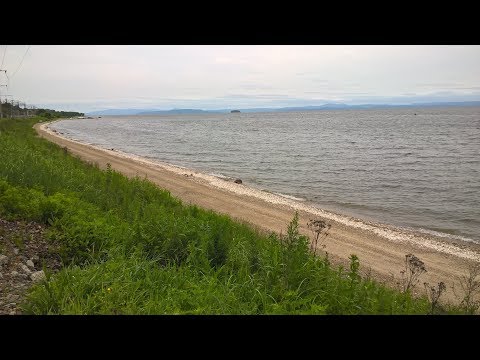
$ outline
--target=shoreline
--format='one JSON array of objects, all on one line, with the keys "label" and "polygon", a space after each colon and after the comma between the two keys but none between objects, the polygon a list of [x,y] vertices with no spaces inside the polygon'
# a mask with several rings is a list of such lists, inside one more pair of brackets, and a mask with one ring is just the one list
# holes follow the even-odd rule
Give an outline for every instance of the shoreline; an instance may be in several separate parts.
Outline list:
[{"label": "shoreline", "polygon": [[284,205],[295,210],[301,211],[346,225],[370,231],[391,241],[403,243],[407,242],[424,247],[439,251],[444,251],[449,254],[480,262],[480,253],[473,253],[466,251],[459,251],[456,246],[448,245],[459,245],[461,249],[468,247],[467,242],[480,250],[480,244],[471,239],[460,236],[437,232],[432,230],[408,228],[380,222],[358,218],[354,216],[320,208],[310,201],[285,194],[278,193],[264,189],[260,189],[246,185],[233,183],[233,179],[217,174],[210,174],[193,169],[149,158],[127,153],[117,149],[111,150],[94,144],[86,143],[63,136],[49,127],[53,122],[66,120],[64,119],[45,123],[43,129],[61,138],[85,145],[97,150],[112,153],[127,159],[131,159],[149,166],[157,167],[181,175],[188,175],[193,180],[203,181],[213,187],[226,190],[237,194],[260,199],[273,204]]},{"label": "shoreline", "polygon": [[[331,224],[330,235],[325,242],[329,255],[334,261],[348,266],[348,256],[354,252],[360,259],[361,267],[367,274],[370,270],[372,277],[395,286],[400,279],[400,272],[403,268],[406,254],[413,253],[425,262],[428,272],[420,279],[433,284],[442,280],[450,287],[452,281],[457,288],[458,277],[465,274],[467,266],[473,262],[480,262],[480,245],[459,240],[448,239],[414,230],[359,219],[318,208],[310,204],[273,193],[234,183],[218,177],[182,167],[148,159],[116,150],[106,149],[64,137],[54,130],[48,128],[53,122],[35,124],[35,128],[40,136],[61,146],[67,146],[70,152],[84,160],[98,163],[103,169],[108,161],[112,168],[130,177],[140,175],[169,191],[185,203],[189,203],[230,215],[234,218],[247,222],[264,231],[284,232],[295,211],[300,213],[300,231],[306,235],[312,235],[305,225],[310,218],[319,218]],[[418,285],[419,290],[423,294],[423,286]],[[453,300],[452,296],[445,296]]]}]

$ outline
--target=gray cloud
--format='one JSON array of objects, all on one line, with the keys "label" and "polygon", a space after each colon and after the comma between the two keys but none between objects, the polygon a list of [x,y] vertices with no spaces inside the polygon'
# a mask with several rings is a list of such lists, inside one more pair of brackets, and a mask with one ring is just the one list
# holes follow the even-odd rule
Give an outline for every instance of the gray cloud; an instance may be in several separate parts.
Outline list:
[{"label": "gray cloud", "polygon": [[450,82],[434,82],[430,83],[421,83],[416,86],[420,87],[425,88],[423,87],[429,88],[433,87],[434,88],[453,88],[461,86],[463,86],[463,84]]},{"label": "gray cloud", "polygon": [[310,78],[310,82],[311,81],[315,83],[324,84],[329,84],[330,82],[331,81],[319,78]]},{"label": "gray cloud", "polygon": [[[412,102],[433,99],[440,101],[457,101],[480,100],[480,46],[89,46],[48,46],[32,45],[16,75],[10,81],[8,91],[17,99],[35,105],[48,104],[51,108],[64,107],[86,112],[102,106],[118,108],[146,106],[166,109],[174,107],[228,108],[230,103],[243,105],[241,107],[315,105],[321,101],[370,102],[381,101]],[[19,65],[27,46],[8,45],[4,66],[11,75]],[[5,50],[5,46],[0,46],[0,57]],[[5,89],[0,88],[0,95],[5,94]]]}]

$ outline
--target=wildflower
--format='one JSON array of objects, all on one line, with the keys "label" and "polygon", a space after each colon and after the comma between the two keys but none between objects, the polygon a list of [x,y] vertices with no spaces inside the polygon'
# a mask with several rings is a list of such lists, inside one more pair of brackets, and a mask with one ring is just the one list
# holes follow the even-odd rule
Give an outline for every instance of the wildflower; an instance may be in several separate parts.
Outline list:
[{"label": "wildflower", "polygon": [[411,287],[413,289],[418,281],[419,276],[425,272],[427,272],[424,262],[412,254],[406,254],[405,257],[405,269],[400,272],[402,276],[404,283],[404,292],[408,291]]}]

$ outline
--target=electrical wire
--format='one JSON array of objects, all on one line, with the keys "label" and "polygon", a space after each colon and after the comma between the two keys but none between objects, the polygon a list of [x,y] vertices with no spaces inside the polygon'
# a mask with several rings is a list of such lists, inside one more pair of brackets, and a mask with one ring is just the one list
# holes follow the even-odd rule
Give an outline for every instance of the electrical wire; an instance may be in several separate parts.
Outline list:
[{"label": "electrical wire", "polygon": [[0,66],[0,69],[4,68],[3,67],[5,57],[8,45],[5,45],[4,53],[3,55],[2,62]]},{"label": "electrical wire", "polygon": [[21,66],[30,47],[30,45],[29,45],[25,52],[19,65],[15,71],[11,76],[10,78],[13,78],[16,73],[17,73]]}]

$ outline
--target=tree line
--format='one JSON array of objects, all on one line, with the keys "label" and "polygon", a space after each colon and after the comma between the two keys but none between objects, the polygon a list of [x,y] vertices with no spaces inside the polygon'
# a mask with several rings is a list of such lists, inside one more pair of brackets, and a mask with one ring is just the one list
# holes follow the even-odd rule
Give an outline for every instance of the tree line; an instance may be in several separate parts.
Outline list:
[{"label": "tree line", "polygon": [[15,117],[23,117],[40,116],[44,117],[48,119],[54,118],[69,117],[84,116],[84,113],[69,111],[59,111],[50,109],[42,108],[38,108],[34,107],[30,108],[20,106],[20,104],[13,104],[6,101],[0,104],[0,118]]}]

